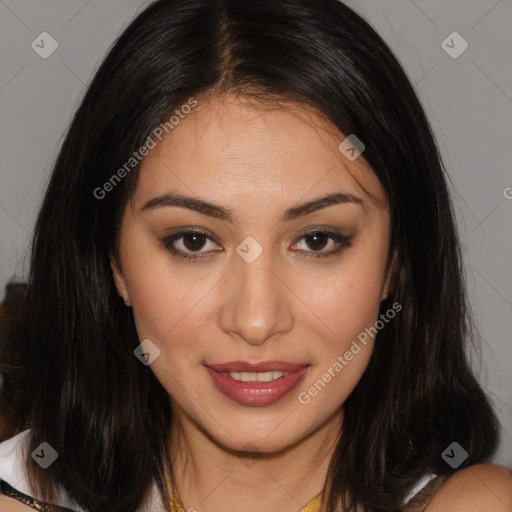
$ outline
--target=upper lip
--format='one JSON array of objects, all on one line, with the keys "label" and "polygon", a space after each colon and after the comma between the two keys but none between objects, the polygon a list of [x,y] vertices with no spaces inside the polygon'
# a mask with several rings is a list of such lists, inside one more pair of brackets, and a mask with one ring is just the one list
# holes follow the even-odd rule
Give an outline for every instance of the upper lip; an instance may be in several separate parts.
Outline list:
[{"label": "upper lip", "polygon": [[236,361],[217,364],[207,364],[207,366],[218,372],[255,372],[255,373],[272,371],[291,372],[295,371],[303,367],[308,366],[308,363],[294,363],[279,361],[266,361],[258,362]]}]

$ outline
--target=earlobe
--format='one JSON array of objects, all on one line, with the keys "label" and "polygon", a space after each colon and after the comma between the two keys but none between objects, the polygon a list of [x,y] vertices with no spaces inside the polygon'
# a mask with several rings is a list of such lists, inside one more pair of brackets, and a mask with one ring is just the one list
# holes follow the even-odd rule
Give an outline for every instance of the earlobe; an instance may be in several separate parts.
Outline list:
[{"label": "earlobe", "polygon": [[117,290],[119,294],[123,299],[126,306],[131,306],[127,289],[125,281],[121,271],[117,262],[113,254],[110,252],[110,264],[112,271],[113,279]]}]

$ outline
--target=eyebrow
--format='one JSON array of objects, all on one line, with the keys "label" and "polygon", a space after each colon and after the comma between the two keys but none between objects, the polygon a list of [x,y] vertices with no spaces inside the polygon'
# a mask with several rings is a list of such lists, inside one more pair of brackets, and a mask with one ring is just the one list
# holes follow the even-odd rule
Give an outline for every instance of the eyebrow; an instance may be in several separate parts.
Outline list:
[{"label": "eyebrow", "polygon": [[[235,217],[232,210],[220,206],[203,200],[171,192],[156,197],[148,201],[141,207],[140,211],[145,211],[165,207],[177,207],[186,208],[207,216],[233,223]],[[301,203],[286,210],[280,219],[281,222],[294,220],[300,217],[308,215],[322,209],[333,205],[350,204],[355,204],[361,207],[365,211],[367,211],[366,205],[362,199],[352,194],[343,192],[339,192],[322,196],[313,200]]]}]

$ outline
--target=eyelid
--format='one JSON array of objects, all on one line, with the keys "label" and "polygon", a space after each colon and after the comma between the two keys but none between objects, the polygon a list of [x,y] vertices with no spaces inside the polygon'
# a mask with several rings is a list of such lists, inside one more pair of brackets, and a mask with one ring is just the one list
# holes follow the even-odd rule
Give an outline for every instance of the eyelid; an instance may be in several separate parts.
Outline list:
[{"label": "eyelid", "polygon": [[[212,252],[203,252],[199,251],[187,253],[186,251],[185,253],[173,248],[173,243],[187,235],[194,234],[201,235],[219,245],[217,237],[207,230],[202,228],[184,227],[175,233],[163,238],[161,241],[165,248],[170,251],[173,256],[191,259],[195,259],[209,255]],[[218,253],[222,251],[214,251]]]},{"label": "eyelid", "polygon": [[176,232],[164,237],[163,241],[175,240],[180,238],[184,235],[192,234],[203,235],[207,238],[213,240],[216,244],[220,245],[220,241],[219,241],[218,237],[208,230],[203,228],[188,227],[179,228]]},{"label": "eyelid", "polygon": [[348,248],[352,248],[352,243],[353,235],[347,236],[332,231],[327,228],[317,227],[309,228],[299,234],[296,241],[292,247],[297,245],[304,237],[319,234],[325,235],[328,239],[333,240],[338,246],[334,249],[330,251],[298,251],[303,253],[305,258],[311,257],[315,258],[332,256],[337,254]]},{"label": "eyelid", "polygon": [[[351,242],[353,235],[347,236],[331,231],[329,228],[318,226],[303,229],[296,237],[292,247],[296,246],[298,242],[308,235],[312,235],[317,233],[324,235],[338,244],[337,248],[333,250],[325,252],[319,251],[296,251],[305,255],[306,258],[317,258],[333,256],[352,246]],[[217,237],[207,230],[202,228],[186,227],[161,240],[165,248],[170,251],[172,255],[181,259],[187,259],[192,261],[211,255],[212,251],[203,252],[201,251],[183,252],[173,248],[173,243],[188,234],[194,234],[201,235],[219,245]],[[222,252],[220,251],[214,251],[212,252]]]}]

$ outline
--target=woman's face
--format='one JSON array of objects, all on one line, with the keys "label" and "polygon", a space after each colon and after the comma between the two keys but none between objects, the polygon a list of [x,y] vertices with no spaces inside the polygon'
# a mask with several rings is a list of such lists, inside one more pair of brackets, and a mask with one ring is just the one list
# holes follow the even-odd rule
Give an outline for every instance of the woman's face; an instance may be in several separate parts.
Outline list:
[{"label": "woman's face", "polygon": [[[222,446],[240,451],[249,445],[265,453],[289,447],[331,420],[359,381],[372,353],[373,340],[364,329],[375,326],[380,302],[387,294],[386,262],[389,234],[389,215],[384,190],[363,159],[364,154],[353,161],[337,147],[346,137],[315,113],[297,104],[275,110],[254,109],[229,96],[202,103],[181,120],[143,160],[135,196],[124,212],[120,236],[120,266],[111,260],[118,293],[130,300],[140,340],[147,340],[144,350],[158,356],[149,366],[170,395],[174,415],[182,424],[206,433]],[[378,207],[360,186],[382,201]],[[339,195],[322,203],[320,199],[335,194]],[[199,234],[182,234],[191,229]],[[258,382],[242,382],[255,377]]]}]

